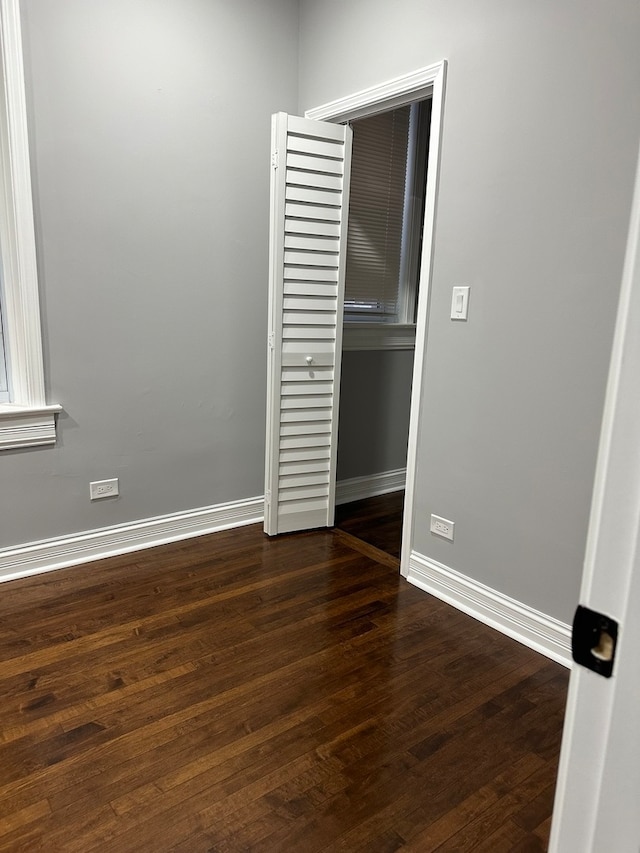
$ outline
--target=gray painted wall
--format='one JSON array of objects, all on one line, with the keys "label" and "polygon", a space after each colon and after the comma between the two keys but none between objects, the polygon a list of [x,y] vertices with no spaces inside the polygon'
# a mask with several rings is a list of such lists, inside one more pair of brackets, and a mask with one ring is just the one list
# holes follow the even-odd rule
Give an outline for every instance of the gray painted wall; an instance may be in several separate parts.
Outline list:
[{"label": "gray painted wall", "polygon": [[[625,241],[640,120],[638,97],[640,8],[635,0],[533,2],[405,0],[302,0],[299,13],[295,0],[109,0],[57,0],[56,4],[23,0],[26,67],[49,399],[63,404],[57,448],[1,454],[0,547],[261,494],[263,477],[269,113],[308,108],[441,59],[450,61],[418,475],[417,550],[547,613],[569,620],[577,598],[604,387]],[[466,325],[447,320],[451,285],[471,284],[471,317]],[[89,504],[89,480],[120,476],[122,498]],[[432,511],[456,520],[456,542],[450,545],[427,534],[427,518]]]},{"label": "gray painted wall", "polygon": [[[449,60],[433,284],[419,449],[416,550],[548,614],[569,622],[577,602],[603,398],[625,244],[640,126],[640,50],[640,6],[636,0],[559,0],[553,3],[462,0],[454,4],[428,0],[301,0],[300,110],[307,109],[445,58]],[[471,284],[470,317],[466,324],[448,320],[451,286]],[[452,545],[428,533],[428,517],[431,511],[456,521],[456,540]]]},{"label": "gray painted wall", "polygon": [[337,479],[341,480],[403,468],[406,464],[413,361],[413,351],[347,351],[343,353],[341,382],[337,471]]},{"label": "gray painted wall", "polygon": [[[0,547],[263,494],[270,114],[279,109],[295,111],[297,96],[297,3],[293,0],[108,0],[23,0],[23,28],[49,398],[64,405],[57,448],[3,453],[0,459]],[[89,480],[119,476],[122,497],[91,504],[87,496]]]}]

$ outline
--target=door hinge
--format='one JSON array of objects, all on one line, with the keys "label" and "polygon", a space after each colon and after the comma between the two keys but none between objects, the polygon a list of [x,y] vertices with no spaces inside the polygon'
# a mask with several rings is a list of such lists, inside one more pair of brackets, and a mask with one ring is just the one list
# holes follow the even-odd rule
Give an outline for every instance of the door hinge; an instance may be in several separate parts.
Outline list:
[{"label": "door hinge", "polygon": [[273,350],[275,345],[275,337],[273,332],[272,332],[268,334],[268,346],[270,350]]},{"label": "door hinge", "polygon": [[272,168],[277,169],[279,165],[279,152],[277,149],[272,152],[271,158]]},{"label": "door hinge", "polygon": [[267,489],[265,493],[265,500],[268,505],[272,504],[271,503],[271,490]]},{"label": "door hinge", "polygon": [[618,634],[618,621],[580,605],[579,604],[574,617],[572,635],[572,657],[575,662],[605,677],[609,678],[612,674]]}]

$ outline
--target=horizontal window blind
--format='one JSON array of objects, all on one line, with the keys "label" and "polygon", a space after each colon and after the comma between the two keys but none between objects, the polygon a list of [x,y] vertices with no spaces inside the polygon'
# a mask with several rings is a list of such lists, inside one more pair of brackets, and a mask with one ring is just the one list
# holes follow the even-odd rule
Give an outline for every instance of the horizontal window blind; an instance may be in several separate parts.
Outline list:
[{"label": "horizontal window blind", "polygon": [[353,150],[346,266],[345,313],[370,316],[374,319],[394,319],[398,310],[399,290],[405,196],[410,115],[410,106],[405,106],[388,112],[358,120],[353,122]]}]

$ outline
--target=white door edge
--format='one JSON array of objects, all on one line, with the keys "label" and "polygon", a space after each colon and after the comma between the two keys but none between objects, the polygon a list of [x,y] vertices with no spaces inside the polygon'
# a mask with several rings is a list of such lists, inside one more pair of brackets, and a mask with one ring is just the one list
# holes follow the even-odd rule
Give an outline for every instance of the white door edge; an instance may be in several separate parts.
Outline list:
[{"label": "white door edge", "polygon": [[634,664],[640,620],[634,608],[640,597],[640,395],[636,384],[640,375],[640,153],[606,396],[588,534],[580,603],[620,621],[617,656],[612,677],[607,680],[578,665],[572,671],[563,737],[550,842],[549,853],[592,853],[606,848],[621,853],[637,853],[640,848],[640,824],[636,785],[640,780],[640,740],[637,723],[626,729],[613,725],[616,719],[634,719],[640,690],[640,677]]}]

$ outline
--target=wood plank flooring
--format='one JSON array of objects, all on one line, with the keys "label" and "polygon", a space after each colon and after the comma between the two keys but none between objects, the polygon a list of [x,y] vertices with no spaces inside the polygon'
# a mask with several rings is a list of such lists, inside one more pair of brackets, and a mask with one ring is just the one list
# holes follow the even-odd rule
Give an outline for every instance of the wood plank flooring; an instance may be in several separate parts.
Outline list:
[{"label": "wood plank flooring", "polygon": [[336,507],[336,527],[345,532],[395,558],[397,566],[400,557],[404,498],[404,489],[394,492],[342,505]]},{"label": "wood plank flooring", "polygon": [[546,846],[568,676],[564,669],[407,584],[394,571],[356,550],[332,530],[268,539],[254,525],[6,584],[0,586],[0,851],[234,852],[239,851],[361,851],[540,851]]}]

